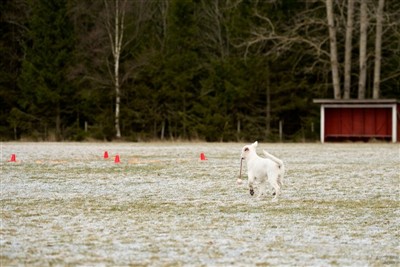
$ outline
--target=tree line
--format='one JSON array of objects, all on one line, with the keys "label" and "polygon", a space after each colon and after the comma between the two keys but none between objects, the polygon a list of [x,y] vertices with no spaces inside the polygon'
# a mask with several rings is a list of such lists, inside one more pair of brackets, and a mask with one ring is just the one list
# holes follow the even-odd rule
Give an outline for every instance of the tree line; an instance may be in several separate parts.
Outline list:
[{"label": "tree line", "polygon": [[0,55],[1,59],[0,90],[0,139],[5,140],[127,140],[131,141],[154,140],[191,140],[224,141],[260,140],[271,141],[280,139],[298,141],[318,139],[319,108],[311,103],[313,98],[400,98],[400,2],[395,0],[311,0],[307,1],[275,0],[5,0],[0,3],[1,20]]}]

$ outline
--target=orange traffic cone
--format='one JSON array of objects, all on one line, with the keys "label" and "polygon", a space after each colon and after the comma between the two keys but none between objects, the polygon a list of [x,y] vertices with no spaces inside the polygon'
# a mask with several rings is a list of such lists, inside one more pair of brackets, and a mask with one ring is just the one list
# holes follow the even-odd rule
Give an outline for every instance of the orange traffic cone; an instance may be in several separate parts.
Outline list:
[{"label": "orange traffic cone", "polygon": [[200,160],[203,161],[208,159],[206,158],[204,153],[201,153],[200,156]]},{"label": "orange traffic cone", "polygon": [[120,163],[120,156],[117,154],[115,158],[115,162],[114,160],[115,163]]},{"label": "orange traffic cone", "polygon": [[109,157],[108,153],[106,150],[104,153],[104,159],[110,158]]}]

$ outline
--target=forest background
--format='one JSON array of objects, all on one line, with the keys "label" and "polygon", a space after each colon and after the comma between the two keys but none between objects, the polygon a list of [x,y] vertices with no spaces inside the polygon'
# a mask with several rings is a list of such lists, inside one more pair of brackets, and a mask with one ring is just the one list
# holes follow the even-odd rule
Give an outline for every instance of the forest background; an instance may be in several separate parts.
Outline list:
[{"label": "forest background", "polygon": [[319,133],[319,108],[311,101],[316,98],[400,98],[400,0],[314,0],[306,1],[284,0],[97,0],[0,0],[0,7],[0,140],[80,141],[85,140],[112,140],[141,141],[149,140],[260,141],[277,141],[281,130],[283,140],[298,141],[317,140]]}]

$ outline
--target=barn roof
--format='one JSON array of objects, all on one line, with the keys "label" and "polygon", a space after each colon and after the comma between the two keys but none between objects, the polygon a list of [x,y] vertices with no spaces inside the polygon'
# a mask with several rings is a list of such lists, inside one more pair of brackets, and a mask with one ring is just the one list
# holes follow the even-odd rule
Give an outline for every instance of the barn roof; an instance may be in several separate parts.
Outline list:
[{"label": "barn roof", "polygon": [[334,104],[339,105],[350,104],[395,104],[400,103],[399,99],[315,99],[314,98],[313,103],[320,104]]}]

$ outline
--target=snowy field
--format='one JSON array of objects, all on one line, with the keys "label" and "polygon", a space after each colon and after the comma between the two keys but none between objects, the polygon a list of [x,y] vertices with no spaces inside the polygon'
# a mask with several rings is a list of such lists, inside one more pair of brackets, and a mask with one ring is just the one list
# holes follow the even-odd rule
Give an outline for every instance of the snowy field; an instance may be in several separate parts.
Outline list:
[{"label": "snowy field", "polygon": [[[199,143],[8,143],[1,143],[1,193],[0,266],[9,266],[232,266],[400,266],[400,145],[387,143],[303,144],[259,144],[258,153],[265,149],[284,160],[287,169],[282,197],[279,202],[271,202],[272,196],[259,200],[249,194],[245,184],[235,184],[239,174],[241,144]],[[208,159],[200,162],[199,157],[203,151]],[[17,162],[9,162],[11,154],[16,154]],[[103,159],[103,151],[108,151],[110,159]],[[121,163],[114,163],[115,154],[120,156]]]}]

